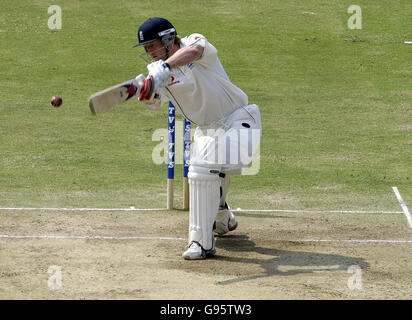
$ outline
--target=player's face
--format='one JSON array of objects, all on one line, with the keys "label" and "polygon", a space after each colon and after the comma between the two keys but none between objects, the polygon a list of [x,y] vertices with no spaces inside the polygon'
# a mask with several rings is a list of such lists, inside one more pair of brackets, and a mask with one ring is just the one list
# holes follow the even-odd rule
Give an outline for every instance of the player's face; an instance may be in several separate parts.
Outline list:
[{"label": "player's face", "polygon": [[162,59],[164,59],[166,55],[166,51],[161,41],[159,40],[157,40],[155,41],[144,45],[146,52],[156,61]]}]

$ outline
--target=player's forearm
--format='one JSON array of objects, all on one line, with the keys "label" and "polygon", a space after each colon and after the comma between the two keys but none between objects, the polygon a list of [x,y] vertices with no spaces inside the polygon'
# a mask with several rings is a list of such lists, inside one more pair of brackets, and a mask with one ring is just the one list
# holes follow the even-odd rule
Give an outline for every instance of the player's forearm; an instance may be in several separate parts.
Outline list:
[{"label": "player's forearm", "polygon": [[186,65],[198,59],[202,56],[204,48],[200,46],[196,45],[192,45],[192,46],[185,47],[179,50],[164,62],[168,63],[171,69],[182,66]]}]

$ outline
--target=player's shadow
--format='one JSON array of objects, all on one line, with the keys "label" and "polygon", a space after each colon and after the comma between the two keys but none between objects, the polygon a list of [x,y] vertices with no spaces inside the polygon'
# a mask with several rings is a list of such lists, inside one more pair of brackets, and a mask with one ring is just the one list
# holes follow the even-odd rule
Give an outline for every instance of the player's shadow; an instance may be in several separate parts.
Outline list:
[{"label": "player's shadow", "polygon": [[[369,264],[362,258],[346,256],[335,254],[329,254],[299,251],[291,251],[273,248],[259,247],[246,236],[227,236],[218,238],[216,242],[216,247],[227,250],[230,252],[249,252],[266,256],[261,258],[235,257],[217,255],[215,258],[222,261],[259,265],[263,271],[259,274],[236,278],[224,281],[217,282],[218,285],[228,285],[234,283],[262,278],[274,276],[289,276],[306,273],[311,273],[319,271],[325,272],[332,271],[347,271],[349,267],[354,265],[358,266],[362,269],[369,267]],[[279,247],[283,244],[280,240]],[[279,270],[280,267],[286,271]]]}]

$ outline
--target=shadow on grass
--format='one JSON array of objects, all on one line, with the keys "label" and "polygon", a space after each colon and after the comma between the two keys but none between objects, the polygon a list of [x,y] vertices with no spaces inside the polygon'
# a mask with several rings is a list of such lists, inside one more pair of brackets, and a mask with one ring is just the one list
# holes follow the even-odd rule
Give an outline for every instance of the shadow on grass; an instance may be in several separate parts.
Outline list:
[{"label": "shadow on grass", "polygon": [[278,218],[288,219],[295,218],[284,215],[276,215],[272,213],[251,213],[239,212],[235,212],[236,214],[236,216],[241,216],[248,217],[259,218],[280,219]]},{"label": "shadow on grass", "polygon": [[[291,276],[299,274],[318,272],[347,271],[350,266],[354,265],[358,266],[362,269],[369,267],[369,264],[362,258],[331,254],[318,253],[299,251],[291,251],[279,249],[262,247],[258,246],[246,236],[231,236],[218,238],[215,246],[232,252],[245,252],[256,253],[267,256],[263,258],[256,258],[221,256],[218,255],[214,258],[219,261],[259,265],[263,270],[262,274],[253,275],[217,282],[216,285],[225,285],[262,278],[274,276]],[[279,270],[280,267],[291,270],[283,271]],[[285,241],[279,241],[280,248]]]}]

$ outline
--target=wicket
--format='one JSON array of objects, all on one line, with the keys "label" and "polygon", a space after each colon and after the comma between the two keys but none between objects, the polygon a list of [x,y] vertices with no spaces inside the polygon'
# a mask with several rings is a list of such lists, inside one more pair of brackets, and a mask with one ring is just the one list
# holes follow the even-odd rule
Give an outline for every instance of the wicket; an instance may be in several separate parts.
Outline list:
[{"label": "wicket", "polygon": [[[169,210],[173,209],[174,205],[174,179],[175,157],[175,108],[171,101],[169,102],[168,115],[168,168],[167,191],[167,209]],[[183,209],[188,211],[189,207],[189,196],[188,173],[190,158],[191,132],[191,122],[184,118],[184,133],[183,168]]]}]

